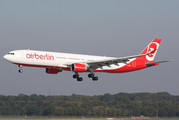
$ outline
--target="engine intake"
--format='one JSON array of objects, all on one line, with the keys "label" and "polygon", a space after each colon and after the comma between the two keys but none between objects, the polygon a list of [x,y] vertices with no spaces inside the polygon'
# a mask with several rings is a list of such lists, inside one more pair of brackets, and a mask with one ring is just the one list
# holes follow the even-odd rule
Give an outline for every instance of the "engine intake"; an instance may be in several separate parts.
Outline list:
[{"label": "engine intake", "polygon": [[76,72],[83,72],[87,70],[87,68],[84,64],[74,63],[73,65],[72,63],[71,70],[71,71]]}]

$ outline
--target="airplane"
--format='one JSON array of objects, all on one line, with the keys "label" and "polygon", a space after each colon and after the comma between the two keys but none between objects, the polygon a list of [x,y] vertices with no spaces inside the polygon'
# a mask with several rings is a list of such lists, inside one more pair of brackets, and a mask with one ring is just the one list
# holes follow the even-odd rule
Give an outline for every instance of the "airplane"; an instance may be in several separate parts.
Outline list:
[{"label": "airplane", "polygon": [[73,76],[74,79],[77,79],[77,81],[81,81],[84,79],[78,75],[80,74],[78,73],[89,72],[90,72],[87,77],[92,78],[93,81],[97,81],[99,77],[95,76],[94,72],[118,73],[130,72],[154,66],[159,65],[159,63],[168,62],[171,60],[157,62],[153,61],[158,50],[161,40],[156,38],[138,55],[117,58],[115,57],[95,56],[89,55],[75,54],[67,53],[51,52],[45,51],[29,50],[16,50],[12,51],[5,55],[4,54],[4,59],[10,62],[19,66],[19,73],[23,73],[22,66],[34,67],[38,67],[45,68],[46,73],[51,74],[56,74],[63,71],[71,71],[75,73]]}]

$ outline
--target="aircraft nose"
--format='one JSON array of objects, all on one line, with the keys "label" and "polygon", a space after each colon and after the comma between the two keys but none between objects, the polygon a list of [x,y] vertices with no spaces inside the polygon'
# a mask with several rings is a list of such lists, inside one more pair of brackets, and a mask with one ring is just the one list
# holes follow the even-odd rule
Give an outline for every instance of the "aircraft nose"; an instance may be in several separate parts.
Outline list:
[{"label": "aircraft nose", "polygon": [[3,57],[6,61],[7,59],[7,55],[4,55]]},{"label": "aircraft nose", "polygon": [[9,55],[5,55],[3,56],[5,60],[10,61],[10,59]]},{"label": "aircraft nose", "polygon": [[5,60],[11,62],[11,57],[9,55],[5,55],[3,56]]},{"label": "aircraft nose", "polygon": [[9,55],[7,54],[3,56],[4,59],[9,62],[13,62],[13,58],[12,55]]}]

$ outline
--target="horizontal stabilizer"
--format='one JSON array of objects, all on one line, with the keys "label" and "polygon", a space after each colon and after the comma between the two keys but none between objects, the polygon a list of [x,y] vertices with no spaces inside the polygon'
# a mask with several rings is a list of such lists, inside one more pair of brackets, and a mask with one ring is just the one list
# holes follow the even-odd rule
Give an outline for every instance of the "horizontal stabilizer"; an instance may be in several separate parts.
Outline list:
[{"label": "horizontal stabilizer", "polygon": [[166,61],[161,61],[155,63],[159,63],[170,62],[175,61],[173,60],[164,60]]},{"label": "horizontal stabilizer", "polygon": [[146,66],[149,67],[154,65],[158,65],[159,63],[170,62],[175,61],[173,60],[165,60],[165,61],[153,62],[155,63],[146,62]]}]

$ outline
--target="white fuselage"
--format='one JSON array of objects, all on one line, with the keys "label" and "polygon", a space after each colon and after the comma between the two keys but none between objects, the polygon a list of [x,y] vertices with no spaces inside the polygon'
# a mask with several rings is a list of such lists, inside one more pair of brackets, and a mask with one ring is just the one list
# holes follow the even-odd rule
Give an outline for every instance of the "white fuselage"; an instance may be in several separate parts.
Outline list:
[{"label": "white fuselage", "polygon": [[[5,55],[4,58],[8,61],[15,64],[26,66],[30,66],[35,67],[35,66],[40,67],[52,67],[56,68],[59,67],[65,67],[63,68],[70,67],[67,65],[74,63],[83,63],[91,61],[101,60],[110,59],[114,59],[114,57],[97,56],[78,54],[65,53],[53,52],[44,51],[28,50],[14,50],[16,51],[12,51]],[[98,69],[116,69],[125,65],[127,64],[121,63],[117,63],[121,65],[118,66],[114,65],[108,66],[104,66],[101,68]]]}]

